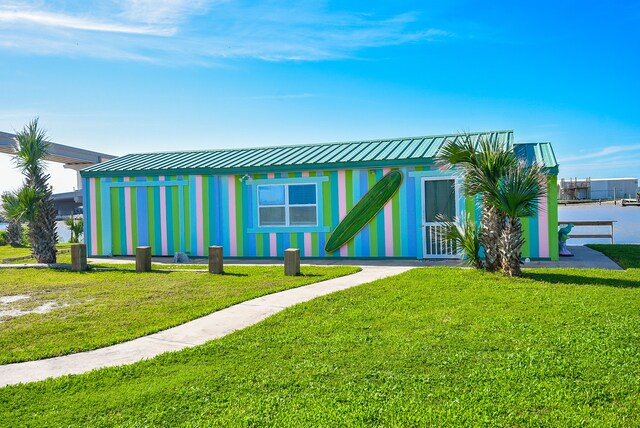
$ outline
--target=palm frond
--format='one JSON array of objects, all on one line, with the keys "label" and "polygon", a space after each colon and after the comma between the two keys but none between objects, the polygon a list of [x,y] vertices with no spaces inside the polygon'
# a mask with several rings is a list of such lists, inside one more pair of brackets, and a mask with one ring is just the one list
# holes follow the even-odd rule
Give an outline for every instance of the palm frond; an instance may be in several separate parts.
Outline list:
[{"label": "palm frond", "polygon": [[467,263],[479,269],[483,267],[483,263],[480,254],[481,244],[479,236],[479,230],[471,215],[468,212],[464,220],[457,217],[451,220],[439,215],[435,218],[443,225],[440,239],[453,241],[458,254],[464,256]]},{"label": "palm frond", "polygon": [[511,218],[532,216],[537,212],[538,202],[546,193],[545,176],[540,165],[535,163],[531,165],[527,165],[523,163],[519,163],[503,176],[500,180],[496,189],[489,193],[491,203]]},{"label": "palm frond", "polygon": [[14,220],[21,220],[32,221],[37,215],[39,203],[44,195],[33,187],[24,187],[19,190],[14,192],[8,192],[2,195],[2,203],[3,209],[7,217]]},{"label": "palm frond", "polygon": [[47,141],[46,131],[38,127],[38,118],[35,118],[24,127],[22,131],[16,133],[15,140],[15,154],[13,160],[17,167],[22,171],[25,176],[32,175],[36,175],[43,172],[46,168],[44,161],[49,151],[50,145]]}]

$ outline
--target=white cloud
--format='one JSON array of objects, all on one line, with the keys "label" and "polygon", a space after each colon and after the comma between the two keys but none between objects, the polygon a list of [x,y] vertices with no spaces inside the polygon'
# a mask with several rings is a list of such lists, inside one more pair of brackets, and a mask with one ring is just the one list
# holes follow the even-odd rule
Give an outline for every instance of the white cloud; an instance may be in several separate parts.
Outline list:
[{"label": "white cloud", "polygon": [[640,151],[640,144],[634,144],[636,145],[616,146],[609,146],[602,149],[596,152],[582,155],[566,157],[561,160],[567,162],[578,160],[591,159],[600,158],[611,155],[623,152],[636,151]]},{"label": "white cloud", "polygon": [[22,24],[26,23],[35,24],[42,26],[55,27],[76,30],[92,31],[112,33],[120,33],[145,35],[168,36],[175,34],[175,29],[171,28],[164,28],[148,26],[135,26],[112,22],[104,22],[91,18],[71,16],[63,14],[33,11],[0,10],[0,23],[10,23]]},{"label": "white cloud", "polygon": [[[86,56],[113,59],[159,62],[169,64],[212,64],[234,58],[249,58],[273,61],[316,61],[358,56],[363,49],[419,42],[438,40],[450,36],[446,31],[426,26],[415,13],[406,13],[389,16],[330,10],[320,1],[301,1],[273,0],[266,3],[256,3],[243,0],[122,0],[77,2],[60,0],[55,9],[37,0],[0,7],[0,23],[10,24],[0,27],[0,49],[47,55]],[[37,25],[20,25],[26,23]]]}]

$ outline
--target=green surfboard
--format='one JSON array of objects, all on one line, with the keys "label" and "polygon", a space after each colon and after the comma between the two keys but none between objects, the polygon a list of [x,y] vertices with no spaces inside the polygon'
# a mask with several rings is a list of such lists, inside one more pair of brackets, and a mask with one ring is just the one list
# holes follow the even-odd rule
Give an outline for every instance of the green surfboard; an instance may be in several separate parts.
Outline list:
[{"label": "green surfboard", "polygon": [[390,172],[383,177],[364,195],[338,225],[327,241],[325,247],[325,252],[329,253],[334,252],[354,238],[379,212],[393,196],[401,185],[403,177],[400,171],[395,170]]}]

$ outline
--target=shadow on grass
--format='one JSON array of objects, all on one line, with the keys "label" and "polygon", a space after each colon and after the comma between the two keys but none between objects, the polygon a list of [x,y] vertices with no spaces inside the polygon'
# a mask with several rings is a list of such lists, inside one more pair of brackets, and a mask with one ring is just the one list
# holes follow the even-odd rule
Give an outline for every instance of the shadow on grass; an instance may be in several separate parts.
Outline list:
[{"label": "shadow on grass", "polygon": [[522,276],[535,281],[546,282],[554,284],[565,284],[588,285],[600,285],[621,288],[640,288],[640,281],[627,279],[615,278],[608,278],[588,276],[577,273],[575,275],[564,273],[551,273],[527,272]]}]

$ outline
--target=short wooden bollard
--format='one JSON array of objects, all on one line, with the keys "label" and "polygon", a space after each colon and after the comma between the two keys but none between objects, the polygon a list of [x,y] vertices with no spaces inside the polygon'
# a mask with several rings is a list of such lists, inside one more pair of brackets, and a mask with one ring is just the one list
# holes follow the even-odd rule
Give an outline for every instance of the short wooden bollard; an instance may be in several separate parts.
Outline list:
[{"label": "short wooden bollard", "polygon": [[151,272],[151,246],[140,246],[142,247],[137,247],[136,252],[136,272]]},{"label": "short wooden bollard", "polygon": [[79,272],[87,270],[87,252],[85,244],[72,244],[71,247],[72,271]]},{"label": "short wooden bollard", "polygon": [[209,249],[209,260],[208,258],[209,273],[214,274],[220,274],[224,273],[223,268],[223,246],[210,246]]},{"label": "short wooden bollard", "polygon": [[296,276],[300,274],[300,250],[296,248],[289,248],[284,251],[284,260],[285,276]]}]

